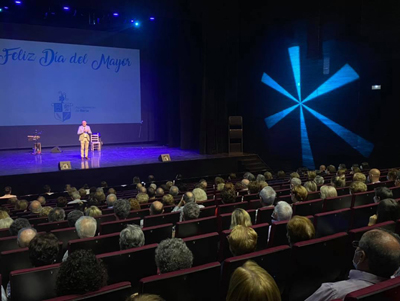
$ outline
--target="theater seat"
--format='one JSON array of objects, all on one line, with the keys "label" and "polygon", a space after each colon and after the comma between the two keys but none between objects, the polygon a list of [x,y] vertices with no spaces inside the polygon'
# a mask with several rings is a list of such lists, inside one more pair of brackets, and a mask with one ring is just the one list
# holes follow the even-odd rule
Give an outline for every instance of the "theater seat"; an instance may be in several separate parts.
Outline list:
[{"label": "theater seat", "polygon": [[140,293],[156,294],[162,296],[165,300],[184,301],[197,301],[204,300],[215,301],[219,300],[219,295],[220,263],[211,263],[205,265],[149,277],[140,280]]},{"label": "theater seat", "polygon": [[319,213],[322,212],[322,208],[323,200],[321,199],[317,199],[319,200],[314,200],[294,203],[292,206],[293,210],[293,215],[298,215],[303,216],[314,215]]},{"label": "theater seat", "polygon": [[155,251],[157,244],[148,245],[136,248],[108,253],[97,255],[97,258],[102,260],[106,266],[108,273],[108,283],[113,284],[124,281],[129,281],[136,292],[138,291],[139,285],[139,279],[157,274],[157,269],[154,258],[155,258]]},{"label": "theater seat", "polygon": [[24,248],[20,249],[2,252],[0,254],[0,269],[3,283],[7,284],[9,280],[9,276],[10,272],[16,270],[32,268],[33,267],[30,261],[28,248]]},{"label": "theater seat", "polygon": [[99,290],[94,292],[90,292],[82,295],[73,295],[63,296],[45,300],[46,301],[61,301],[84,300],[94,300],[98,301],[119,300],[124,300],[128,297],[133,293],[131,286],[129,282],[122,282],[106,286]]},{"label": "theater seat", "polygon": [[396,227],[396,223],[393,221],[389,221],[377,224],[376,224],[372,226],[367,226],[355,229],[349,231],[349,234],[350,238],[352,241],[357,240],[359,241],[364,233],[373,229],[380,228],[382,228],[392,232],[394,232]]},{"label": "theater seat", "polygon": [[270,225],[271,221],[271,216],[274,210],[274,206],[270,206],[272,207],[263,207],[259,209],[258,208],[257,217],[256,223],[258,224],[269,223]]},{"label": "theater seat", "polygon": [[150,214],[149,209],[144,209],[140,210],[130,211],[130,212],[127,218],[131,218],[140,217],[142,219],[146,216],[148,216]]},{"label": "theater seat", "polygon": [[248,203],[248,209],[258,209],[262,207],[261,199],[253,199],[255,200],[250,200]]},{"label": "theater seat", "polygon": [[183,240],[186,244],[188,248],[192,251],[193,257],[193,267],[202,265],[217,261],[218,255],[219,240],[220,240],[218,233],[217,232],[196,236],[185,238]]},{"label": "theater seat", "polygon": [[6,237],[0,238],[0,252],[12,250],[18,249],[19,247],[17,243],[17,236],[8,236],[10,237]]},{"label": "theater seat", "polygon": [[236,203],[220,205],[218,208],[218,214],[232,213],[236,208],[241,208],[245,210],[247,209],[247,202],[236,202]]},{"label": "theater seat", "polygon": [[200,216],[199,216],[200,218],[209,217],[215,216],[215,214],[216,206],[208,206],[210,207],[201,208],[200,211]]},{"label": "theater seat", "polygon": [[27,269],[11,272],[10,277],[11,292],[12,300],[23,301],[32,301],[43,300],[56,297],[56,281],[60,265],[61,264],[56,264],[35,268]]},{"label": "theater seat", "polygon": [[171,224],[166,224],[164,225],[156,226],[142,229],[144,233],[145,237],[145,242],[146,246],[148,244],[159,243],[163,240],[172,237],[172,231],[173,225]]},{"label": "theater seat", "polygon": [[40,224],[39,223],[36,227],[37,232],[50,232],[53,230],[58,229],[69,228],[68,221],[64,220],[62,221],[52,222]]},{"label": "theater seat", "polygon": [[303,301],[318,289],[323,282],[333,282],[339,280],[343,280],[348,272],[349,262],[346,261],[348,249],[347,247],[350,243],[347,233],[339,233],[333,235],[293,244],[293,268],[295,272],[293,276],[293,280],[290,287],[290,295],[289,300],[294,301]]},{"label": "theater seat", "polygon": [[270,235],[268,243],[268,248],[275,247],[283,245],[289,245],[289,243],[286,235],[287,233],[287,225],[288,221],[279,221],[281,222],[276,222],[272,223],[271,228]]},{"label": "theater seat", "polygon": [[7,237],[11,236],[11,234],[8,228],[6,229],[0,229],[0,238]]},{"label": "theater seat", "polygon": [[217,230],[217,221],[216,217],[205,217],[207,218],[202,218],[188,221],[178,222],[176,226],[176,237],[182,238],[199,235],[214,232],[218,231]]},{"label": "theater seat", "polygon": [[60,241],[63,243],[64,253],[68,248],[68,243],[70,240],[74,240],[79,239],[79,237],[76,231],[76,228],[74,227],[70,228],[69,228],[53,230],[50,232],[55,235],[58,239]]},{"label": "theater seat", "polygon": [[376,214],[378,204],[372,203],[374,204],[369,204],[355,207],[351,208],[352,212],[352,218],[351,229],[353,229],[367,226],[368,225],[370,216]]},{"label": "theater seat", "polygon": [[263,268],[273,277],[283,295],[286,289],[287,289],[290,278],[291,270],[290,260],[289,259],[291,255],[291,248],[288,246],[280,246],[272,248],[226,259],[222,266],[221,283],[222,297],[225,301],[226,294],[228,289],[231,276],[235,270],[237,268],[241,266],[248,260],[252,260],[254,261]]},{"label": "theater seat", "polygon": [[119,233],[125,228],[127,224],[133,224],[140,225],[140,219],[141,218],[137,217],[136,218],[132,218],[123,220],[119,220],[108,222],[101,223],[100,227],[100,231],[101,235],[115,233]]},{"label": "theater seat", "polygon": [[327,212],[332,211],[343,209],[350,208],[352,204],[352,195],[348,194],[349,195],[344,195],[332,198],[328,198],[324,200],[323,205],[323,212]]},{"label": "theater seat", "polygon": [[144,217],[144,227],[150,227],[155,226],[172,223],[174,226],[180,220],[180,216],[181,212],[179,212],[181,211],[175,212],[157,215],[149,216]]},{"label": "theater seat", "polygon": [[390,279],[373,285],[353,292],[349,294],[345,297],[344,301],[355,301],[359,300],[366,301],[372,301],[395,300],[400,300],[400,277],[395,277],[397,278]]},{"label": "theater seat", "polygon": [[391,188],[390,188],[393,194],[393,198],[395,199],[400,198],[400,187],[393,187]]},{"label": "theater seat", "polygon": [[344,209],[340,210],[323,213],[317,214],[314,217],[314,224],[316,231],[316,237],[322,237],[335,234],[341,232],[347,232],[350,227],[351,217],[351,211],[348,207],[348,209]]},{"label": "theater seat", "polygon": [[374,199],[375,193],[372,191],[370,192],[357,193],[353,195],[353,200],[352,207],[355,207],[363,205],[370,204],[374,203],[373,197]]},{"label": "theater seat", "polygon": [[89,238],[80,239],[74,240],[69,241],[68,249],[70,254],[76,250],[82,249],[87,250],[92,250],[94,254],[99,254],[113,252],[119,250],[119,233],[114,233],[112,234],[102,235]]}]

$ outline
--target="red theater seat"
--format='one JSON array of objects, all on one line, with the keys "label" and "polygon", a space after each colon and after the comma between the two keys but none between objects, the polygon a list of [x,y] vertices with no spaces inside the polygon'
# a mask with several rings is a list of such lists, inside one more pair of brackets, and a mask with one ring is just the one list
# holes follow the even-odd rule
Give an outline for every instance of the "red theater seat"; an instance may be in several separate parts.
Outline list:
[{"label": "red theater seat", "polygon": [[353,200],[352,207],[355,207],[363,205],[370,204],[374,203],[373,197],[374,199],[375,193],[372,191],[370,192],[357,193],[353,195]]},{"label": "red theater seat", "polygon": [[188,221],[178,222],[176,226],[176,237],[182,238],[199,235],[214,232],[218,231],[217,230],[217,218],[215,217],[205,217],[207,218],[202,218]]},{"label": "red theater seat", "polygon": [[220,237],[217,232],[212,233],[196,236],[185,238],[183,240],[192,252],[193,256],[193,267],[217,261],[218,255],[218,250]]},{"label": "red theater seat", "polygon": [[22,248],[22,249],[7,251],[0,253],[0,269],[3,281],[3,283],[7,284],[9,280],[9,276],[10,272],[16,270],[32,268],[32,265],[29,258],[29,253],[28,248]]},{"label": "red theater seat", "polygon": [[394,232],[396,227],[396,223],[393,221],[387,221],[387,222],[376,224],[372,226],[367,226],[355,229],[349,231],[349,234],[351,241],[357,240],[359,241],[364,233],[373,229],[380,228],[382,228],[392,232]]},{"label": "red theater seat", "polygon": [[340,210],[323,213],[317,214],[313,217],[315,218],[314,223],[316,231],[316,237],[321,237],[335,234],[341,232],[347,232],[350,227],[351,217],[351,211],[348,207],[348,209],[344,209]]},{"label": "red theater seat", "polygon": [[102,235],[89,238],[80,239],[74,240],[69,241],[68,249],[70,254],[76,250],[82,249],[87,250],[92,250],[94,254],[99,254],[113,252],[119,250],[119,233],[114,233],[112,234]]},{"label": "red theater seat", "polygon": [[210,207],[201,208],[200,211],[200,216],[199,216],[200,218],[209,217],[215,216],[215,214],[216,206],[208,206]]},{"label": "red theater seat", "polygon": [[172,231],[173,225],[171,224],[164,224],[166,225],[161,225],[142,229],[145,236],[145,243],[146,245],[155,243],[159,243],[163,240],[172,237]]},{"label": "red theater seat", "polygon": [[272,217],[271,216],[274,210],[274,206],[270,207],[263,207],[257,210],[257,219],[256,223],[258,224],[269,223],[270,225]]},{"label": "red theater seat", "polygon": [[146,216],[148,216],[150,214],[149,209],[145,208],[147,209],[136,210],[134,211],[130,211],[130,212],[127,218],[131,218],[140,217],[142,219]]},{"label": "red theater seat", "polygon": [[17,244],[17,236],[10,236],[8,237],[0,238],[0,252],[12,250],[18,249],[19,247]]},{"label": "red theater seat", "polygon": [[174,226],[180,220],[180,216],[181,212],[177,211],[179,212],[175,212],[157,215],[149,216],[144,217],[144,227],[149,227],[166,224],[172,223]]},{"label": "red theater seat", "polygon": [[372,301],[395,300],[400,300],[400,277],[395,277],[397,278],[387,280],[359,290],[353,292],[349,294],[345,297],[344,301],[355,301],[359,300],[366,301]]},{"label": "red theater seat", "polygon": [[58,239],[60,241],[63,243],[64,252],[66,251],[68,247],[68,243],[70,240],[74,240],[79,239],[79,237],[76,231],[76,228],[75,227],[69,228],[53,230],[50,232],[55,235]]},{"label": "red theater seat", "polygon": [[352,223],[351,228],[353,229],[367,226],[368,225],[370,216],[376,214],[378,204],[372,203],[374,204],[369,204],[351,208],[352,212]]},{"label": "red theater seat", "polygon": [[129,281],[134,289],[137,291],[139,287],[139,279],[157,274],[157,268],[155,262],[155,251],[157,244],[148,245],[136,248],[108,253],[97,255],[97,258],[101,259],[106,266],[108,273],[108,283],[113,284],[124,281]]},{"label": "red theater seat", "polygon": [[140,293],[156,294],[162,296],[165,300],[184,301],[204,300],[215,301],[219,300],[219,295],[220,263],[211,263],[208,264],[192,268],[144,278],[140,280]]},{"label": "red theater seat", "polygon": [[6,229],[0,229],[0,238],[7,237],[11,236],[11,234],[8,228]]},{"label": "red theater seat", "polygon": [[101,223],[100,228],[100,232],[102,235],[120,232],[125,228],[127,224],[133,224],[140,225],[140,219],[141,218],[137,217],[136,218],[132,218],[123,220],[119,220],[108,222]]},{"label": "red theater seat", "polygon": [[124,300],[128,297],[133,293],[131,286],[129,282],[122,282],[106,286],[99,290],[94,292],[90,292],[82,295],[73,295],[63,296],[45,300],[46,301],[61,301],[84,300],[94,300],[99,301],[120,300]]},{"label": "red theater seat", "polygon": [[255,199],[248,202],[248,209],[258,209],[262,207],[261,199]]},{"label": "red theater seat", "polygon": [[342,195],[337,197],[325,199],[323,203],[323,212],[326,212],[350,208],[352,204],[352,195],[348,194],[350,195]]},{"label": "red theater seat", "polygon": [[312,215],[320,213],[322,209],[323,200],[319,199],[317,200],[316,200],[301,202],[294,203],[292,206],[293,210],[293,215],[297,215],[304,216]]},{"label": "red theater seat", "polygon": [[245,210],[247,209],[247,202],[236,202],[236,203],[221,205],[218,208],[218,214],[232,213],[236,208],[241,208]]},{"label": "red theater seat", "polygon": [[36,227],[37,232],[50,232],[53,230],[67,228],[69,227],[68,222],[69,221],[63,220],[65,221],[50,222],[48,223],[38,224]]},{"label": "red theater seat", "polygon": [[251,194],[245,195],[243,196],[243,200],[244,202],[252,200],[259,199],[259,193],[254,193],[256,194]]}]

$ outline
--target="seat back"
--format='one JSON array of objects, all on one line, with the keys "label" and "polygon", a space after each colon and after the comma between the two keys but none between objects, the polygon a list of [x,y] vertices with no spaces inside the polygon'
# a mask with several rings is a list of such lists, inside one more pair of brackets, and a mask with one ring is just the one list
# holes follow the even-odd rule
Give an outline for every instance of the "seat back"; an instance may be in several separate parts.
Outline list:
[{"label": "seat back", "polygon": [[270,206],[272,207],[263,207],[257,210],[257,219],[256,223],[258,224],[269,223],[270,225],[272,217],[271,216],[274,210],[274,206]]},{"label": "seat back", "polygon": [[76,250],[82,249],[87,250],[92,250],[94,254],[99,254],[113,252],[119,250],[119,233],[114,233],[112,234],[102,235],[89,238],[80,239],[74,240],[69,241],[68,249],[70,254]]},{"label": "seat back", "polygon": [[345,297],[344,301],[355,301],[359,300],[366,301],[371,301],[394,300],[399,300],[400,292],[400,277],[395,277],[397,278],[390,279],[367,287],[356,291],[352,292]]},{"label": "seat back", "polygon": [[353,200],[352,207],[355,207],[363,205],[370,204],[374,203],[373,197],[374,199],[375,193],[372,191],[368,191],[370,192],[357,193],[353,195]]},{"label": "seat back", "polygon": [[348,209],[344,209],[340,210],[323,213],[317,214],[315,215],[314,224],[316,231],[316,237],[321,237],[335,234],[341,232],[346,232],[350,229],[351,215],[351,211],[348,207]]},{"label": "seat back", "polygon": [[[219,287],[220,267],[220,263],[212,263],[196,267],[149,277],[140,280],[140,293],[148,293],[160,295],[166,300],[183,301],[195,301],[206,300],[215,301],[219,300]],[[206,283],[208,285],[201,285]]]},{"label": "seat back", "polygon": [[150,214],[149,209],[142,209],[140,210],[130,211],[130,212],[127,218],[131,218],[140,217],[142,219],[146,216],[148,216]]},{"label": "seat back", "polygon": [[40,224],[39,223],[36,227],[37,232],[51,232],[52,230],[68,228],[69,227],[68,222],[69,221],[64,220],[62,221],[52,222]]},{"label": "seat back", "polygon": [[125,228],[127,224],[133,224],[140,225],[140,219],[141,218],[137,217],[136,218],[132,218],[123,220],[118,220],[109,222],[101,223],[100,227],[100,231],[101,235],[115,233],[120,232]]},{"label": "seat back", "polygon": [[[114,214],[103,214],[103,215],[95,217],[97,224],[96,236],[100,231],[101,226],[101,222],[102,223],[113,221],[116,221],[117,219],[116,215]],[[129,215],[128,218],[130,218]]]},{"label": "seat back", "polygon": [[293,209],[293,215],[298,215],[303,216],[314,215],[320,213],[322,210],[323,199],[318,199],[318,200],[314,200],[302,202],[297,202],[292,205]]},{"label": "seat back", "polygon": [[280,246],[272,248],[226,259],[222,267],[221,284],[221,297],[225,300],[226,295],[229,285],[230,279],[235,269],[241,266],[248,260],[253,260],[264,269],[273,277],[281,291],[282,295],[289,284],[291,266],[290,268],[290,262],[291,250],[289,246]]},{"label": "seat back", "polygon": [[47,301],[55,301],[90,300],[102,301],[115,300],[124,300],[132,294],[132,290],[130,282],[122,282],[120,283],[114,284],[106,286],[97,291],[88,293],[81,295],[71,295],[58,297],[46,300]]},{"label": "seat back", "polygon": [[316,199],[320,199],[320,194],[317,190],[317,192],[310,192],[307,197],[307,201],[316,200]]},{"label": "seat back", "polygon": [[8,228],[6,229],[0,229],[0,238],[7,237],[11,236],[11,234]]},{"label": "seat back", "polygon": [[29,256],[29,251],[27,247],[22,249],[15,250],[0,252],[0,269],[3,283],[7,284],[9,280],[9,275],[11,271],[23,269],[32,268],[33,267],[30,261]]},{"label": "seat back", "polygon": [[246,201],[244,202],[252,200],[259,199],[259,193],[254,193],[256,194],[252,194],[244,195],[243,197],[243,201]]},{"label": "seat back", "polygon": [[261,199],[253,199],[248,202],[248,209],[258,209],[262,207]]},{"label": "seat back", "polygon": [[79,236],[78,235],[75,227],[71,227],[73,228],[69,228],[53,230],[50,232],[55,235],[58,239],[60,241],[63,243],[63,248],[64,254],[68,247],[68,243],[70,240],[74,240],[79,239]]},{"label": "seat back", "polygon": [[369,204],[351,208],[352,212],[352,220],[351,229],[353,229],[367,226],[368,225],[370,216],[376,214],[378,204],[374,203],[375,204]]},{"label": "seat back", "polygon": [[17,243],[17,236],[10,236],[8,237],[0,238],[0,252],[12,250],[18,249],[19,247]]},{"label": "seat back", "polygon": [[396,223],[393,221],[389,221],[377,224],[376,224],[372,226],[367,226],[355,229],[349,231],[349,236],[352,242],[353,241],[359,241],[364,233],[377,228],[382,228],[392,232],[394,232],[396,227]]},{"label": "seat back", "polygon": [[400,198],[400,187],[392,187],[391,190],[393,194],[393,198],[396,199]]},{"label": "seat back", "polygon": [[152,227],[144,228],[142,229],[145,237],[145,243],[146,245],[150,244],[159,243],[163,240],[172,237],[172,231],[173,225],[171,224],[164,224],[166,225],[161,225]]},{"label": "seat back", "polygon": [[155,256],[155,250],[158,244],[150,244],[145,246],[119,251],[97,255],[96,257],[102,260],[106,267],[108,272],[108,283],[113,284],[128,280],[132,285],[132,286],[136,292],[139,287],[139,279],[157,274],[157,269],[154,258]]},{"label": "seat back", "polygon": [[287,233],[287,225],[288,221],[281,221],[277,222],[273,222],[271,226],[270,234],[268,244],[268,248],[275,247],[283,245],[289,245],[289,243],[286,235]]},{"label": "seat back", "polygon": [[48,222],[48,218],[46,217],[37,217],[35,218],[30,218],[29,221],[31,225],[36,228],[36,225],[44,223],[47,223]]},{"label": "seat back", "polygon": [[60,265],[61,264],[55,264],[42,267],[14,271],[10,273],[10,278],[11,292],[12,300],[19,300],[30,301],[43,300],[56,297],[56,281]]},{"label": "seat back", "polygon": [[323,212],[327,212],[332,211],[343,209],[350,208],[352,204],[352,195],[344,195],[336,197],[325,199],[323,205]]},{"label": "seat back", "polygon": [[216,206],[208,206],[210,207],[201,208],[200,211],[200,215],[199,217],[201,218],[215,216]]},{"label": "seat back", "polygon": [[333,235],[302,242],[296,243],[292,246],[293,252],[293,263],[295,272],[291,286],[289,300],[304,300],[317,290],[323,282],[333,282],[339,279],[344,279],[345,275],[348,271],[349,262],[343,259],[348,258],[347,253],[349,249],[345,247],[350,244],[348,235],[344,232]]},{"label": "seat back", "polygon": [[182,238],[199,235],[214,232],[218,231],[217,230],[217,218],[215,217],[205,217],[207,218],[202,218],[188,221],[178,222],[176,225],[176,237]]},{"label": "seat back", "polygon": [[218,208],[218,214],[232,213],[236,208],[241,208],[245,210],[247,209],[247,202],[236,202],[236,203],[220,205]]},{"label": "seat back", "polygon": [[164,214],[149,216],[144,217],[144,227],[150,227],[155,226],[172,223],[174,226],[180,220],[180,216],[181,212],[177,210],[177,212],[168,213]]},{"label": "seat back", "polygon": [[193,257],[193,267],[202,265],[217,261],[218,256],[219,238],[218,232],[211,233],[197,236],[195,236],[182,239],[186,244],[188,248],[192,251]]}]

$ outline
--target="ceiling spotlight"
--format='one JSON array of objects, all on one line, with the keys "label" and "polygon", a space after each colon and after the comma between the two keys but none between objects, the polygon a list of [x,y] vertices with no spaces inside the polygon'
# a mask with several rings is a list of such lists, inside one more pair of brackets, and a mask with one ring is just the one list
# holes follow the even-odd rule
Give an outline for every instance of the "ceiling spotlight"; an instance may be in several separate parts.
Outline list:
[{"label": "ceiling spotlight", "polygon": [[71,9],[67,6],[64,6],[63,9],[65,10],[69,10]]},{"label": "ceiling spotlight", "polygon": [[113,16],[117,17],[118,15],[119,17],[119,14],[115,12],[114,14],[113,12]]},{"label": "ceiling spotlight", "polygon": [[18,5],[22,4],[22,1],[16,0],[15,3],[16,4]]},{"label": "ceiling spotlight", "polygon": [[140,24],[137,20],[135,23],[134,21],[134,26],[137,27],[141,26],[140,25]]},{"label": "ceiling spotlight", "polygon": [[150,17],[150,21],[154,21],[156,19],[154,17]]},{"label": "ceiling spotlight", "polygon": [[132,19],[131,18],[130,23],[134,23],[134,20]]},{"label": "ceiling spotlight", "polygon": [[4,9],[0,8],[0,12],[2,12],[2,10]]}]

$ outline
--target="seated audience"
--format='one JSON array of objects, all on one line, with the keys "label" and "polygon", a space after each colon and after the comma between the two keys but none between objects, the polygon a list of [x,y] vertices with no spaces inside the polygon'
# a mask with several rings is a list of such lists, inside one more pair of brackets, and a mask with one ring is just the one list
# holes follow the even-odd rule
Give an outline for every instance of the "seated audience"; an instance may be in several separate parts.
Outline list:
[{"label": "seated audience", "polygon": [[248,186],[250,182],[248,179],[243,179],[241,182],[243,187],[245,187],[241,190],[243,191],[247,191],[248,190]]},{"label": "seated audience", "polygon": [[124,300],[127,301],[165,301],[163,298],[158,295],[148,294],[142,294],[136,293]]},{"label": "seated audience", "polygon": [[119,240],[120,250],[122,250],[139,247],[143,246],[145,243],[145,237],[143,232],[139,226],[134,224],[128,224],[125,229],[124,229],[120,232],[120,236]]},{"label": "seated audience", "polygon": [[42,209],[39,215],[39,217],[49,217],[47,216],[51,213],[50,212],[53,208],[54,207],[46,206],[44,207],[42,207]]},{"label": "seated audience", "polygon": [[37,199],[37,200],[43,207],[46,203],[46,200],[44,196],[39,196]]},{"label": "seated audience", "polygon": [[275,207],[273,212],[271,216],[272,218],[272,222],[290,220],[291,218],[293,213],[292,208],[287,202],[283,201],[279,201]]},{"label": "seated audience", "polygon": [[256,178],[256,182],[261,183],[261,182],[265,182],[266,180],[264,175],[260,174],[258,174]]},{"label": "seated audience", "polygon": [[30,241],[29,246],[29,258],[31,263],[34,267],[38,267],[53,264],[55,263],[59,254],[59,250],[60,246],[57,238],[54,234],[50,233],[39,233]]},{"label": "seated audience", "polygon": [[253,228],[240,225],[236,225],[232,230],[229,236],[228,235],[229,248],[233,256],[237,256],[250,253],[256,251],[258,235]]},{"label": "seated audience", "polygon": [[12,194],[12,188],[10,186],[6,186],[4,190],[4,195],[0,197],[0,199],[5,199],[14,198],[18,196]]},{"label": "seated audience", "polygon": [[191,268],[193,263],[193,254],[182,239],[178,238],[164,239],[157,247],[155,251],[155,260],[157,267],[161,273],[166,273],[180,270],[184,269]]},{"label": "seated audience", "polygon": [[395,181],[397,177],[397,174],[398,170],[396,169],[390,169],[387,174],[387,180],[390,181]]},{"label": "seated audience", "polygon": [[83,216],[83,212],[79,210],[74,210],[70,212],[67,217],[69,227],[75,227],[75,224],[78,219]]},{"label": "seated audience", "polygon": [[326,174],[332,174],[330,175],[336,174],[336,167],[333,165],[329,165],[327,168],[327,170]]},{"label": "seated audience", "polygon": [[307,172],[308,180],[310,181],[314,181],[314,180],[317,175],[315,171],[309,171]]},{"label": "seated audience", "polygon": [[277,172],[277,179],[284,179],[286,176],[285,172],[281,170]]},{"label": "seated audience", "polygon": [[233,212],[231,218],[231,222],[230,229],[233,229],[235,226],[240,225],[245,226],[247,227],[252,226],[251,218],[247,211],[241,208],[236,208]]},{"label": "seated audience", "polygon": [[322,176],[318,175],[317,175],[314,180],[314,182],[318,185],[323,185],[324,183],[324,178]]},{"label": "seated audience", "polygon": [[25,200],[17,200],[16,204],[15,205],[15,210],[19,210],[23,211],[22,210],[26,211],[28,207],[28,202]]},{"label": "seated audience", "polygon": [[139,203],[139,204],[143,204],[148,203],[149,199],[149,198],[148,194],[144,193],[138,193],[136,196],[136,198]]},{"label": "seated audience", "polygon": [[377,207],[377,211],[376,215],[371,216],[369,222],[368,226],[371,226],[376,224],[377,223],[381,223],[389,221],[395,221],[395,222],[400,219],[400,205],[396,200],[389,198],[381,201],[380,202]]},{"label": "seated audience", "polygon": [[106,199],[106,201],[108,208],[113,208],[114,204],[117,200],[117,196],[114,194],[109,194]]},{"label": "seated audience", "polygon": [[290,187],[291,191],[295,186],[301,186],[302,183],[300,179],[296,177],[295,177],[291,179],[290,182]]},{"label": "seated audience", "polygon": [[61,264],[56,283],[57,287],[56,289],[59,296],[65,295],[82,294],[98,290],[107,285],[107,271],[101,260],[97,259],[95,255],[90,250],[77,250],[70,255],[66,261]]},{"label": "seated audience", "polygon": [[324,165],[320,165],[318,173],[320,174],[324,174],[326,170],[326,166]]},{"label": "seated audience", "polygon": [[86,200],[81,200],[81,194],[78,192],[74,192],[71,195],[71,199],[73,200],[69,202],[66,204],[70,205],[86,203]]},{"label": "seated audience", "polygon": [[175,204],[174,199],[174,197],[170,194],[165,194],[162,199],[162,201],[165,207],[166,206],[171,206]]},{"label": "seated audience", "polygon": [[255,194],[260,192],[260,183],[256,181],[251,181],[253,182],[250,182],[248,186],[248,190],[249,194]]},{"label": "seated audience", "polygon": [[249,260],[235,270],[231,277],[227,294],[226,301],[277,301],[281,301],[281,293],[275,281],[270,274],[253,261]]},{"label": "seated audience", "polygon": [[372,285],[381,282],[390,278],[399,267],[400,249],[400,239],[398,235],[378,229],[374,229],[365,233],[357,244],[353,259],[354,270],[350,270],[349,279],[347,280],[331,283],[323,283],[319,289],[313,294],[305,301],[321,301],[339,299],[343,299],[348,294],[352,292]]},{"label": "seated audience", "polygon": [[172,186],[169,191],[169,195],[170,194],[174,197],[178,195],[179,193],[179,188],[176,186]]},{"label": "seated audience", "polygon": [[376,183],[380,183],[380,171],[378,169],[374,168],[375,169],[371,169],[369,172],[368,178],[368,182],[373,184]]},{"label": "seated audience", "polygon": [[321,199],[325,199],[330,198],[337,197],[337,191],[335,187],[331,186],[323,185],[325,186],[321,186],[320,191],[320,193]]},{"label": "seated audience", "polygon": [[306,188],[308,192],[316,192],[317,190],[317,184],[313,181],[308,181],[304,183],[304,187]]},{"label": "seated audience", "polygon": [[36,236],[37,232],[35,229],[31,228],[22,228],[18,233],[17,241],[17,245],[21,248],[25,248],[29,246],[30,241]]},{"label": "seated audience", "polygon": [[239,191],[244,191],[246,188],[242,183],[241,181],[237,182],[236,182],[234,186],[235,188],[235,192],[236,190]]},{"label": "seated audience", "polygon": [[182,216],[182,221],[186,221],[193,220],[199,218],[200,212],[200,208],[198,204],[194,202],[189,202],[183,207]]},{"label": "seated audience", "polygon": [[342,176],[333,176],[331,180],[331,184],[336,188],[338,188],[345,187],[346,185],[346,180],[344,175],[340,175]]},{"label": "seated audience", "polygon": [[260,191],[260,195],[261,203],[263,207],[272,207],[275,201],[276,196],[276,192],[275,191],[272,187],[268,186],[266,187],[265,187]]},{"label": "seated audience", "polygon": [[96,206],[91,206],[85,210],[85,216],[89,216],[94,218],[95,217],[101,216],[102,215],[102,211]]},{"label": "seated audience", "polygon": [[367,185],[365,183],[358,181],[354,181],[356,182],[352,182],[349,187],[350,194],[353,194],[361,192],[366,192],[367,190]]},{"label": "seated audience", "polygon": [[147,193],[149,197],[149,200],[155,200],[156,198],[156,189],[152,188],[154,187],[150,187],[147,189]]},{"label": "seated audience", "polygon": [[308,193],[306,188],[300,185],[296,185],[298,186],[294,186],[291,192],[291,199],[293,203],[306,201],[308,196]]},{"label": "seated audience", "polygon": [[368,162],[364,162],[360,164],[362,165],[359,167],[363,170],[369,170],[370,168],[369,163]]},{"label": "seated audience", "polygon": [[222,191],[224,189],[225,185],[225,183],[219,183],[216,188],[217,191]]},{"label": "seated audience", "polygon": [[392,190],[386,187],[378,187],[376,188],[375,189],[374,203],[378,203],[382,200],[390,198],[393,198],[393,195]]},{"label": "seated audience", "polygon": [[31,228],[31,224],[30,223],[27,219],[23,218],[18,218],[13,221],[14,222],[10,225],[9,229],[11,236],[17,236],[19,231],[23,228]]},{"label": "seated audience", "polygon": [[288,241],[291,246],[296,243],[299,242],[309,240],[315,238],[315,229],[313,224],[308,218],[301,216],[294,216],[294,217],[290,219],[287,225],[287,235]]},{"label": "seated audience", "polygon": [[221,203],[223,204],[227,204],[234,203],[236,200],[236,192],[231,190],[223,190],[220,195],[221,197]]},{"label": "seated audience", "polygon": [[267,172],[264,173],[264,176],[266,181],[273,180],[273,176],[272,173],[267,171]]},{"label": "seated audience", "polygon": [[300,178],[300,177],[299,173],[295,172],[292,172],[290,175],[290,180],[294,179],[295,178],[301,179]]},{"label": "seated audience", "polygon": [[163,194],[164,196],[164,192],[163,188],[157,188],[156,191],[156,197],[158,198],[162,198]]},{"label": "seated audience", "polygon": [[363,173],[357,172],[355,173],[354,173],[353,177],[353,181],[360,181],[364,183],[366,182],[366,177]]},{"label": "seated audience", "polygon": [[68,202],[66,197],[60,196],[59,198],[58,196],[56,203],[56,207],[58,207],[62,208],[66,207]]},{"label": "seated audience", "polygon": [[114,207],[114,212],[118,219],[121,220],[126,219],[128,216],[130,212],[131,208],[131,206],[128,200],[122,199],[118,199],[114,204],[113,209]]},{"label": "seated audience", "polygon": [[129,201],[131,207],[131,211],[136,210],[140,210],[141,208],[139,203],[137,199],[135,198],[131,198],[127,201]]},{"label": "seated audience", "polygon": [[194,196],[195,202],[199,202],[208,200],[207,199],[207,195],[206,192],[202,189],[198,188],[195,188],[192,192]]},{"label": "seated audience", "polygon": [[243,175],[243,179],[246,179],[250,181],[255,181],[256,178],[255,177],[251,172],[247,172]]},{"label": "seated audience", "polygon": [[78,191],[80,195],[80,199],[84,199],[87,195],[87,193],[86,189],[82,188],[78,190]]},{"label": "seated audience", "polygon": [[53,208],[49,213],[48,218],[49,222],[53,222],[62,221],[65,219],[65,213],[64,209],[56,207],[57,208]]},{"label": "seated audience", "polygon": [[13,219],[10,218],[9,213],[6,213],[8,212],[4,210],[0,210],[0,229],[6,229],[11,227],[9,226],[13,223]]},{"label": "seated audience", "polygon": [[151,216],[156,215],[162,214],[164,211],[164,204],[159,201],[154,201],[150,206],[149,211],[150,209],[150,214]]},{"label": "seated audience", "polygon": [[103,204],[106,200],[106,196],[103,191],[101,187],[99,191],[98,189],[94,194],[93,198],[95,199],[98,204]]}]

